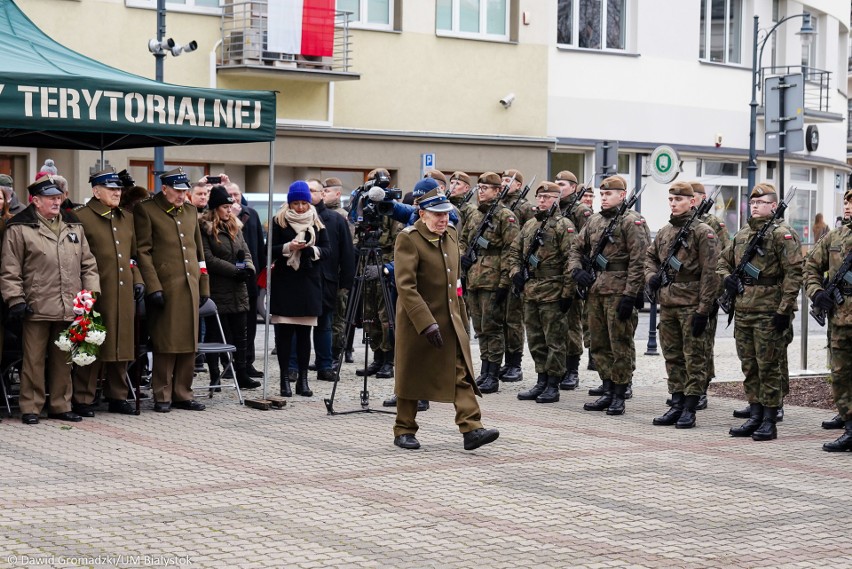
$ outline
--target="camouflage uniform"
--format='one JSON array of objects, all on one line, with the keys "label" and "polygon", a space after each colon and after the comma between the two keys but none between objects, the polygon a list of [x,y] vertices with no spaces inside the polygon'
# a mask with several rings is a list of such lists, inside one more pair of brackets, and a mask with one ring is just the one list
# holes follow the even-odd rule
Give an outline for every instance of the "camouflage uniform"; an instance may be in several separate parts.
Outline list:
[{"label": "camouflage uniform", "polygon": [[[706,376],[704,391],[706,393],[707,386],[715,376],[715,358],[714,354],[715,340],[718,318],[718,308],[714,307],[711,311],[706,330],[704,336],[706,344]],[[719,254],[729,245],[731,239],[725,224],[718,217],[711,213],[708,213],[700,218],[700,221],[710,226],[716,236]],[[722,292],[720,287],[717,297]],[[721,280],[719,284],[721,287]]]},{"label": "camouflage uniform", "polygon": [[[523,318],[523,304],[520,298],[510,295],[506,303],[505,322],[503,328],[503,334],[505,343],[506,361],[507,366],[513,364],[520,367],[525,343]],[[515,215],[519,226],[523,226],[527,221],[534,218],[536,208],[525,198],[520,200],[512,211]],[[519,191],[506,196],[501,203],[509,209],[517,199]]]},{"label": "camouflage uniform", "polygon": [[[471,213],[477,209],[477,207],[474,202],[475,196],[470,199],[467,203],[464,202],[465,196],[455,196],[448,199],[454,207],[459,218],[458,228],[460,232],[464,226]],[[475,190],[471,188],[470,192],[475,192]]]},{"label": "camouflage uniform", "polygon": [[[786,353],[790,330],[779,334],[772,325],[773,315],[777,313],[792,316],[796,309],[796,301],[802,280],[802,256],[799,238],[795,231],[782,220],[776,220],[762,247],[765,255],[755,255],[751,263],[761,271],[758,282],[744,282],[746,292],[735,299],[735,322],[734,337],[744,376],[744,387],[749,403],[758,403],[763,406],[774,408],[781,406],[783,398],[783,385],[786,361]],[[751,238],[768,220],[764,217],[753,217],[734,237],[730,246],[723,251],[719,258],[717,270],[722,279],[731,274],[739,262]]]},{"label": "camouflage uniform", "polygon": [[[567,357],[578,357],[582,355],[584,348],[589,346],[584,337],[585,307],[585,302],[576,296],[567,314]],[[573,222],[576,232],[581,231],[593,213],[591,209],[581,202],[577,202],[570,212],[565,209],[572,196],[568,196],[560,200],[560,206],[563,215]]]}]

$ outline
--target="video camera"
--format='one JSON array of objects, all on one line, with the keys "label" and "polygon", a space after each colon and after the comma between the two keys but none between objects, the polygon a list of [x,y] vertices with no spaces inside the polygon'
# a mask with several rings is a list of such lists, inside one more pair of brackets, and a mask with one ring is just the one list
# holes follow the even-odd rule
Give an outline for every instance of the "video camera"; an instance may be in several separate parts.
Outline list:
[{"label": "video camera", "polygon": [[120,180],[124,189],[132,188],[136,185],[135,181],[126,169],[125,169],[117,173]]},{"label": "video camera", "polygon": [[356,233],[366,233],[381,227],[382,223],[382,216],[390,215],[393,211],[393,201],[402,199],[402,191],[397,188],[390,188],[390,177],[382,172],[378,172],[375,177],[353,191],[350,202],[350,211],[349,216],[350,220],[356,227]]}]

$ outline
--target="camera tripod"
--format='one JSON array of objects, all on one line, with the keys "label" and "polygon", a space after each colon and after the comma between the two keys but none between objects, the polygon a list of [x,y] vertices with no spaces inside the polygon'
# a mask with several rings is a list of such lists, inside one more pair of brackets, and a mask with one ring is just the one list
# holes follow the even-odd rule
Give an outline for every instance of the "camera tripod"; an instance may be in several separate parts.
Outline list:
[{"label": "camera tripod", "polygon": [[[375,267],[377,274],[378,285],[381,289],[388,316],[389,326],[389,333],[393,334],[395,311],[389,286],[383,275],[384,265],[382,258],[382,252],[378,240],[382,232],[381,228],[363,232],[364,242],[359,244],[357,248],[358,253],[354,283],[350,292],[345,311],[345,324],[343,338],[348,338],[354,329],[358,314],[361,314],[363,322],[379,322],[378,308],[371,316],[364,313],[364,290],[367,280],[366,274],[368,267]],[[324,400],[329,415],[334,415],[358,413],[381,413],[392,414],[396,412],[377,409],[373,409],[369,407],[368,375],[364,374],[363,385],[360,395],[360,409],[345,411],[334,411],[334,401],[345,351],[341,350],[337,358],[334,382],[330,397]],[[368,364],[368,354],[369,334],[365,334],[365,368]]]}]

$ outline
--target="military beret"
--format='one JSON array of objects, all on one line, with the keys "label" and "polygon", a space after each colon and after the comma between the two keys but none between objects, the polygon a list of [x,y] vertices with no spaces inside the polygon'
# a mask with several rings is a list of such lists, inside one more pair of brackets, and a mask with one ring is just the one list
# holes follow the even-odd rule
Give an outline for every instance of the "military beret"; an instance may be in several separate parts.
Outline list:
[{"label": "military beret", "polygon": [[470,176],[466,173],[462,171],[456,171],[450,176],[450,181],[455,180],[460,180],[468,185],[472,185],[472,180]]},{"label": "military beret", "polygon": [[10,176],[6,174],[0,174],[0,186],[9,187],[13,187],[13,178]]},{"label": "military beret", "polygon": [[557,195],[557,196],[561,194],[561,188],[556,184],[552,182],[548,181],[542,181],[539,185],[536,190],[536,197],[540,194],[553,194]]},{"label": "military beret", "polygon": [[503,172],[502,177],[512,178],[514,176],[516,181],[523,185],[524,181],[523,174],[519,171],[515,169],[508,169]]},{"label": "military beret", "polygon": [[478,180],[478,184],[482,184],[496,186],[500,187],[502,184],[502,178],[497,174],[493,172],[486,172],[481,174]]},{"label": "military beret", "polygon": [[160,177],[162,184],[170,187],[176,190],[190,190],[190,183],[188,178],[180,166],[179,167],[162,174]]},{"label": "military beret", "polygon": [[28,189],[30,196],[50,196],[63,195],[64,193],[56,184],[51,176],[47,175],[42,177],[41,177],[34,183],[28,186]]},{"label": "military beret", "polygon": [[390,179],[390,174],[388,170],[384,168],[377,168],[370,171],[367,176],[367,180],[375,179],[377,175],[382,174]]},{"label": "military beret", "polygon": [[776,193],[775,187],[771,184],[764,182],[755,185],[750,195],[751,198],[757,197],[761,197],[765,195],[775,195]]},{"label": "military beret", "polygon": [[89,179],[89,183],[93,186],[103,186],[109,188],[114,188],[119,189],[123,187],[120,179],[114,168],[109,168],[93,174]]},{"label": "military beret", "polygon": [[323,188],[337,187],[341,187],[342,189],[343,183],[339,178],[333,177],[328,177],[323,182]]},{"label": "military beret", "polygon": [[415,204],[422,210],[430,211],[439,213],[452,211],[454,207],[449,201],[446,195],[439,193],[437,188],[436,188],[415,199]]},{"label": "military beret", "polygon": [[706,191],[704,186],[701,182],[695,181],[689,182],[692,187],[694,193],[706,194]]},{"label": "military beret", "polygon": [[604,179],[601,184],[600,187],[601,190],[627,190],[627,182],[623,177],[619,176],[611,176]]},{"label": "military beret", "polygon": [[565,171],[561,171],[556,175],[555,180],[560,181],[567,181],[572,182],[576,184],[578,181],[574,173],[567,170],[563,170]]},{"label": "military beret", "polygon": [[694,196],[694,192],[692,184],[685,182],[675,182],[669,189],[669,194],[671,195],[691,197]]},{"label": "military beret", "polygon": [[426,171],[424,178],[431,178],[436,180],[440,182],[446,187],[447,181],[446,176],[440,171],[435,169],[431,169]]}]

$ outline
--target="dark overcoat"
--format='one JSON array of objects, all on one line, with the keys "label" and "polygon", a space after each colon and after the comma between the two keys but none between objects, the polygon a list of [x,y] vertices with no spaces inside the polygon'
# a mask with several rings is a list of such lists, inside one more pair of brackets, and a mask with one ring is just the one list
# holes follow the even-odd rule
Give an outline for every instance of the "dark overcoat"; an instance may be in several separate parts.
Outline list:
[{"label": "dark overcoat", "polygon": [[75,208],[74,213],[82,224],[91,250],[97,262],[101,291],[94,308],[101,316],[108,334],[98,353],[98,360],[106,362],[135,360],[134,329],[135,307],[133,286],[143,282],[136,263],[137,256],[134,224],[131,212],[119,208],[111,209],[93,197],[87,204]]},{"label": "dark overcoat", "polygon": [[245,257],[246,268],[254,273],[255,269],[252,256],[246,243],[241,230],[237,232],[235,239],[226,231],[220,229],[217,242],[216,236],[212,234],[213,226],[209,221],[202,220],[201,225],[202,240],[204,248],[204,254],[209,276],[210,290],[210,295],[215,303],[220,314],[231,314],[248,311],[249,304],[248,297],[247,283],[236,279],[237,270],[236,266],[237,258],[237,251],[243,250]]},{"label": "dark overcoat", "polygon": [[199,300],[201,296],[209,297],[209,285],[202,244],[197,209],[188,202],[178,209],[168,202],[162,192],[139,203],[134,210],[134,218],[137,241],[138,264],[146,286],[146,295],[162,290],[165,300],[164,308],[146,306],[146,318],[155,352],[176,354],[183,353],[193,353],[197,350]]},{"label": "dark overcoat", "polygon": [[337,304],[337,294],[339,288],[350,289],[353,283],[355,274],[355,253],[348,223],[344,217],[327,208],[324,203],[315,204],[318,215],[325,226],[329,243],[329,255],[320,262],[321,270],[323,277],[323,303],[325,312],[333,311]]},{"label": "dark overcoat", "polygon": [[302,249],[299,269],[295,270],[286,264],[288,259],[283,256],[283,246],[296,238],[296,233],[289,225],[283,229],[276,220],[273,224],[271,240],[273,266],[271,271],[270,298],[270,312],[274,315],[295,317],[306,316],[320,316],[323,311],[323,281],[320,264],[321,260],[329,255],[329,244],[327,234],[324,228],[317,232],[315,245],[320,253],[316,256],[311,248]]},{"label": "dark overcoat", "polygon": [[[467,377],[477,395],[481,395],[473,380],[474,373],[469,338],[465,324],[468,318],[460,287],[459,245],[456,229],[450,226],[441,238],[429,230],[421,219],[402,230],[397,237],[394,252],[396,284],[398,295],[396,307],[395,392],[399,398],[452,402],[455,396],[456,364],[457,351],[462,355]],[[433,323],[438,324],[444,345],[440,349],[433,347],[422,333]]]}]

